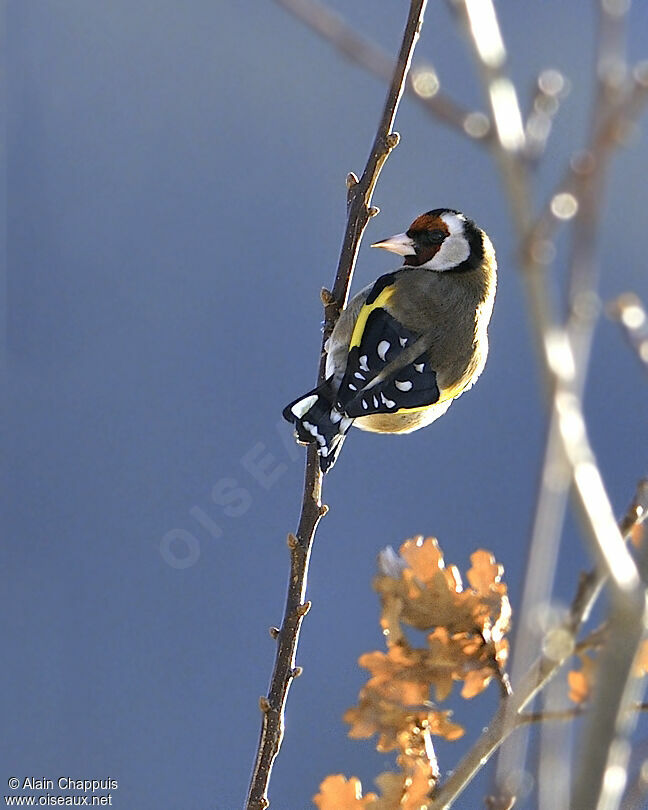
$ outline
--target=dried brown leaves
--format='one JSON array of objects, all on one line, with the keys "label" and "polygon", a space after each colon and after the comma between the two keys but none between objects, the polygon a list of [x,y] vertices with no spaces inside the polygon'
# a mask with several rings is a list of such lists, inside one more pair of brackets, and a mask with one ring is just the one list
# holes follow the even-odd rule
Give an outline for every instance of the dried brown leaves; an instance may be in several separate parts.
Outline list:
[{"label": "dried brown leaves", "polygon": [[[381,623],[387,644],[387,652],[375,651],[361,655],[358,663],[370,672],[370,678],[360,692],[358,704],[345,713],[344,719],[350,726],[349,737],[365,739],[377,734],[377,749],[382,752],[397,751],[398,772],[385,772],[375,779],[382,795],[370,793],[363,798],[359,781],[338,775],[325,778],[314,801],[320,810],[420,810],[428,805],[438,777],[438,768],[432,744],[432,735],[455,741],[464,734],[463,728],[450,720],[452,712],[436,706],[449,697],[455,680],[462,683],[461,696],[468,699],[480,694],[494,676],[500,678],[508,655],[508,643],[504,637],[509,628],[511,615],[506,586],[501,580],[503,570],[488,552],[480,550],[473,553],[465,589],[456,566],[446,566],[436,539],[421,536],[407,541],[401,546],[400,557],[387,554],[381,561],[384,572],[375,577],[374,586],[382,602]],[[407,627],[426,632],[426,646],[414,647],[406,635]]]}]

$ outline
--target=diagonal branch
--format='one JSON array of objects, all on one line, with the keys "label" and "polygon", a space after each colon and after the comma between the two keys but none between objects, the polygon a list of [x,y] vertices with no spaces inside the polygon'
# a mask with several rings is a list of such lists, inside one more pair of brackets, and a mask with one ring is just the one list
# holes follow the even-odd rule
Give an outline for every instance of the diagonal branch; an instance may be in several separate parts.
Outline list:
[{"label": "diagonal branch", "polygon": [[[269,806],[268,787],[274,761],[279,752],[284,731],[284,712],[290,685],[301,670],[295,666],[297,646],[302,621],[311,604],[305,601],[308,568],[311,550],[317,525],[327,509],[321,502],[322,478],[316,448],[311,444],[307,452],[302,508],[296,535],[289,535],[288,542],[291,555],[290,575],[282,627],[271,631],[277,642],[276,658],[268,694],[260,699],[262,726],[245,810],[262,810]],[[324,381],[325,354],[324,345],[342,308],[346,303],[361,239],[370,217],[379,212],[371,206],[372,194],[383,165],[398,142],[398,135],[392,129],[411,63],[411,58],[419,36],[427,0],[411,0],[408,18],[382,115],[368,160],[360,180],[351,173],[348,178],[347,221],[339,262],[332,292],[323,294],[325,309],[325,326],[319,365],[318,382]]]},{"label": "diagonal branch", "polygon": [[[353,62],[379,78],[390,81],[395,65],[390,55],[374,42],[360,34],[337,13],[317,0],[275,0],[281,5]],[[432,69],[413,72],[406,81],[405,91],[442,123],[473,140],[484,142],[489,140],[491,130],[488,118],[482,113],[468,111],[439,89],[438,79]]]},{"label": "diagonal branch", "polygon": [[[518,725],[528,725],[537,723],[570,721],[583,716],[587,713],[587,708],[582,706],[577,706],[562,710],[550,711],[543,711],[524,713],[519,714],[517,721]],[[648,712],[648,702],[637,702],[628,707],[635,712]]]}]

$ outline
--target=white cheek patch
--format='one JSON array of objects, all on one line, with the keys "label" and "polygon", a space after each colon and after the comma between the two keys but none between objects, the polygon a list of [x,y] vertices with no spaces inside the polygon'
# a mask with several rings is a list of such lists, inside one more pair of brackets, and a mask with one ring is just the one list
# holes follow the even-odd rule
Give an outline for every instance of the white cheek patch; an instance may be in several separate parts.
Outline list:
[{"label": "white cheek patch", "polygon": [[470,252],[470,245],[464,236],[451,236],[446,238],[438,251],[433,258],[420,267],[438,271],[453,269],[468,259]]},{"label": "white cheek patch", "polygon": [[421,266],[427,269],[442,271],[455,268],[470,257],[470,246],[464,234],[465,217],[461,214],[454,214],[449,212],[440,216],[448,228],[449,234],[433,258]]},{"label": "white cheek patch", "polygon": [[464,229],[465,217],[461,214],[447,213],[441,215],[441,220],[447,225],[450,236],[463,235]]}]

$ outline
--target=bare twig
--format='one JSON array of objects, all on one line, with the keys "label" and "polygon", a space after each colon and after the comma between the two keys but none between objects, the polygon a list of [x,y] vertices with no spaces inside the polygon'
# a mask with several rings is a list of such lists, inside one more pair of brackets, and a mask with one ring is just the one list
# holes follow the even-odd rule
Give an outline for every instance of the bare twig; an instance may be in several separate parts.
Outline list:
[{"label": "bare twig", "polygon": [[642,525],[648,517],[648,478],[644,478],[639,481],[634,499],[623,518],[620,524],[620,529],[626,538],[632,531],[634,527]]},{"label": "bare twig", "polygon": [[[317,0],[275,0],[353,62],[372,74],[387,81],[392,78],[394,63],[390,55],[375,43],[360,34],[338,14]],[[482,113],[472,112],[463,108],[449,96],[440,90],[439,81],[434,70],[430,67],[414,70],[407,80],[405,89],[417,102],[442,123],[473,140],[488,141],[491,130],[489,119]]]},{"label": "bare twig", "polygon": [[[315,447],[310,445],[307,452],[303,499],[297,533],[288,537],[291,556],[291,568],[283,621],[280,629],[273,634],[277,642],[276,659],[267,697],[261,697],[262,727],[245,810],[262,810],[269,805],[268,786],[274,761],[280,749],[284,728],[284,712],[290,685],[301,670],[294,666],[301,622],[311,604],[305,600],[309,560],[317,524],[328,508],[321,504],[322,476]],[[332,291],[323,296],[326,320],[317,381],[323,383],[325,362],[324,345],[341,310],[345,306],[362,236],[370,217],[379,211],[371,206],[372,194],[383,165],[398,141],[398,136],[392,128],[423,21],[426,0],[411,0],[410,9],[399,53],[382,115],[368,160],[360,180],[352,174],[348,177],[347,221],[340,258]]]},{"label": "bare twig", "polygon": [[[607,639],[609,632],[609,628],[607,622],[605,622],[589,633],[575,645],[575,652],[579,653],[589,650],[599,650],[603,645]],[[622,523],[620,525],[623,535]]]}]

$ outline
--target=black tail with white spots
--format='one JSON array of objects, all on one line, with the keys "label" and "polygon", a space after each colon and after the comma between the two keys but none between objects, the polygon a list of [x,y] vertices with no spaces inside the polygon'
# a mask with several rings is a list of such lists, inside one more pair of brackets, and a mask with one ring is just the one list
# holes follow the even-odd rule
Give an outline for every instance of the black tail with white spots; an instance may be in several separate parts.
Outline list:
[{"label": "black tail with white spots", "polygon": [[316,443],[322,472],[326,473],[335,463],[345,437],[353,421],[345,415],[336,407],[334,395],[330,385],[326,382],[288,405],[283,411],[283,417],[295,425],[295,432],[299,442],[305,444]]}]

